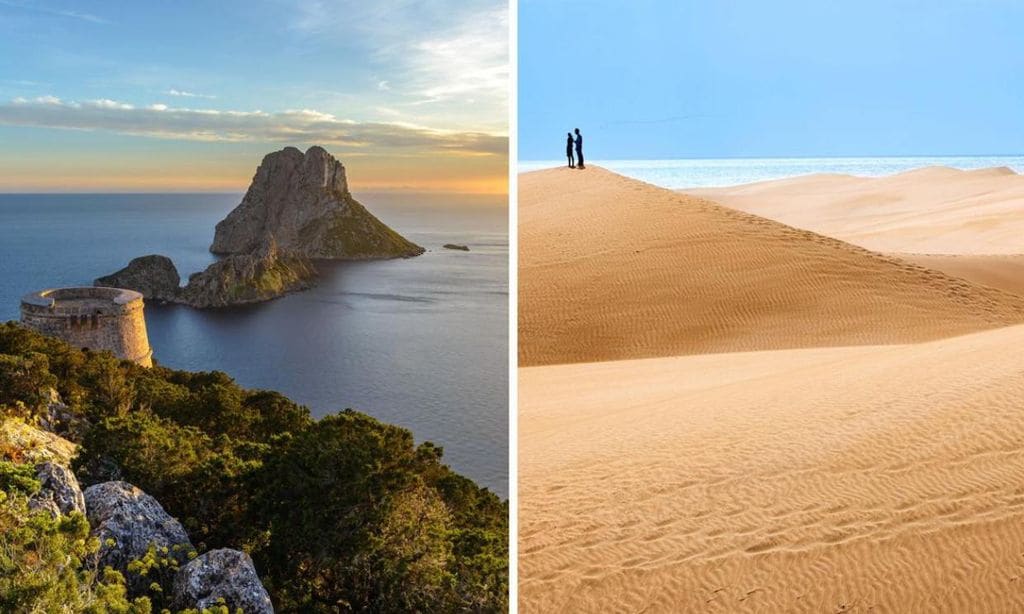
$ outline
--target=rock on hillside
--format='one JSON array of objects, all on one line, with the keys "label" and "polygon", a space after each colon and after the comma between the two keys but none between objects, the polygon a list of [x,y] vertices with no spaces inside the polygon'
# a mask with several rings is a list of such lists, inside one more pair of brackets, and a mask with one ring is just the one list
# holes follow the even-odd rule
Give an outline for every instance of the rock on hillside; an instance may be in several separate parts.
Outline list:
[{"label": "rock on hillside", "polygon": [[152,581],[145,577],[128,571],[129,562],[144,557],[151,543],[159,548],[167,547],[167,556],[176,560],[183,565],[194,548],[181,524],[164,510],[157,500],[131,484],[121,481],[112,481],[89,486],[84,492],[87,515],[93,534],[101,541],[98,556],[99,568],[109,566],[125,575],[130,592],[134,595],[141,594]]},{"label": "rock on hillside", "polygon": [[76,451],[75,444],[59,436],[27,424],[19,419],[0,417],[0,460],[7,460],[22,463],[41,463],[49,461],[68,467]]},{"label": "rock on hillside", "polygon": [[170,258],[162,255],[148,255],[135,258],[124,268],[112,274],[96,279],[93,285],[98,286],[131,289],[143,294],[145,298],[163,301],[174,301],[178,297],[180,282],[179,273]]},{"label": "rock on hillside", "polygon": [[257,574],[252,561],[248,555],[241,551],[229,549],[221,549],[208,552],[196,558],[180,569],[175,577],[173,587],[173,600],[177,608],[202,610],[216,606],[221,598],[231,612],[239,609],[246,614],[274,614],[272,603]]},{"label": "rock on hillside", "polygon": [[52,516],[66,515],[75,512],[86,513],[84,496],[77,479],[73,472],[65,466],[49,462],[43,462],[36,467],[36,477],[41,485],[40,491],[33,495],[29,502],[30,509],[49,511]]},{"label": "rock on hillside", "polygon": [[369,213],[349,192],[344,166],[321,147],[313,146],[304,154],[293,146],[265,155],[242,202],[217,225],[211,251],[220,254],[250,254],[265,246],[268,240],[273,239],[281,249],[311,258],[334,259],[362,259],[408,257],[423,253],[423,248],[410,242]]}]

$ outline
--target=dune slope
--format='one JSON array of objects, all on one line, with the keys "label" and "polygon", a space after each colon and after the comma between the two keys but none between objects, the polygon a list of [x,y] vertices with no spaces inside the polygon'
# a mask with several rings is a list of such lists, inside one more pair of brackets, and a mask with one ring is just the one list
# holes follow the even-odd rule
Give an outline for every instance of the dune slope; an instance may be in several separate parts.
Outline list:
[{"label": "dune slope", "polygon": [[884,252],[987,255],[1024,253],[1024,177],[1005,167],[966,171],[943,167],[929,167],[878,178],[868,178],[846,175],[822,174],[722,188],[690,190],[686,193],[708,198],[727,206],[847,241],[869,249]]},{"label": "dune slope", "polygon": [[920,344],[786,350],[520,368],[520,605],[523,612],[601,611],[660,612],[1024,612],[1024,351],[1024,325]]},{"label": "dune slope", "polygon": [[810,232],[629,179],[593,166],[586,171],[555,169],[522,174],[519,180],[520,267],[519,310],[519,357],[521,366],[612,360],[701,353],[828,346],[918,342],[1024,322],[1024,299]]}]

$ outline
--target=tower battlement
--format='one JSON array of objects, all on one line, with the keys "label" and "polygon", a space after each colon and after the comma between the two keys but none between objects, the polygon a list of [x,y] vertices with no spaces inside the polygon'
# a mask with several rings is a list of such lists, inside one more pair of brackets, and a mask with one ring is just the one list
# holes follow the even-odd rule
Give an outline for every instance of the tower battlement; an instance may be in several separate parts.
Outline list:
[{"label": "tower battlement", "polygon": [[110,351],[119,358],[131,360],[143,366],[152,366],[152,351],[149,345],[144,315],[144,303],[142,294],[131,290],[101,287],[70,287],[37,291],[24,296],[21,301],[21,323],[41,333],[59,338],[76,347]]}]

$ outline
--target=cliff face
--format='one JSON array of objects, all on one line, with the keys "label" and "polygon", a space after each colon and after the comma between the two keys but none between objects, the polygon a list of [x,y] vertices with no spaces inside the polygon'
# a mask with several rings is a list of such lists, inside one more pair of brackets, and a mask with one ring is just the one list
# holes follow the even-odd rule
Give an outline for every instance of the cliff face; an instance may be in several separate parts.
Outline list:
[{"label": "cliff face", "polygon": [[273,241],[253,253],[232,255],[211,265],[204,271],[191,275],[188,283],[177,296],[177,301],[198,308],[220,307],[266,301],[287,293],[308,288],[315,284],[316,270],[307,258],[290,252],[281,252]]},{"label": "cliff face", "polygon": [[292,146],[264,157],[242,202],[217,225],[211,251],[218,254],[248,254],[263,248],[272,239],[281,250],[312,258],[335,259],[359,259],[409,257],[421,254],[424,250],[385,225],[354,199],[348,189],[344,166],[321,147],[313,146],[304,154]]},{"label": "cliff face", "polygon": [[125,268],[111,275],[97,279],[94,284],[98,286],[110,286],[135,290],[143,294],[144,298],[183,304],[197,308],[209,308],[261,302],[315,285],[317,273],[309,259],[291,252],[282,252],[272,239],[253,253],[231,255],[212,264],[203,271],[191,275],[186,286],[177,287],[178,273],[170,259],[157,255],[136,258]]}]

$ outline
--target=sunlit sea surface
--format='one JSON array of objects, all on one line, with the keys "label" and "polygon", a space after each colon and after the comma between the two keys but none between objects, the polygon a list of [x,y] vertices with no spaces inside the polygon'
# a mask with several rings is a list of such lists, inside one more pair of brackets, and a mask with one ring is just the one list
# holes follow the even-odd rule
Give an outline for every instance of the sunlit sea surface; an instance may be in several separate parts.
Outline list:
[{"label": "sunlit sea surface", "polygon": [[[190,370],[222,370],[247,387],[277,390],[308,406],[318,417],[350,406],[413,431],[417,441],[429,440],[443,446],[448,464],[504,497],[508,492],[508,230],[505,197],[423,194],[356,194],[357,198],[386,223],[429,250],[420,257],[402,260],[326,264],[319,287],[258,305],[210,311],[147,303],[146,318],[155,359],[166,366]],[[0,195],[0,320],[18,319],[21,295],[47,287],[90,284],[94,278],[124,267],[132,257],[155,253],[171,256],[184,279],[215,260],[208,250],[215,224],[242,199],[240,194],[140,194]],[[444,243],[468,244],[470,252],[441,249]]]},{"label": "sunlit sea surface", "polygon": [[[728,186],[819,173],[838,173],[871,177],[887,175],[926,166],[946,166],[967,170],[992,167],[1007,166],[1018,172],[1024,172],[1024,156],[979,156],[963,157],[950,156],[946,157],[883,157],[705,159],[659,160],[588,160],[589,164],[598,165],[618,173],[670,189]],[[566,160],[519,161],[519,173],[566,165]]]}]

